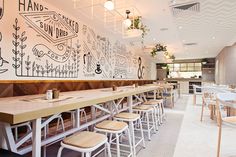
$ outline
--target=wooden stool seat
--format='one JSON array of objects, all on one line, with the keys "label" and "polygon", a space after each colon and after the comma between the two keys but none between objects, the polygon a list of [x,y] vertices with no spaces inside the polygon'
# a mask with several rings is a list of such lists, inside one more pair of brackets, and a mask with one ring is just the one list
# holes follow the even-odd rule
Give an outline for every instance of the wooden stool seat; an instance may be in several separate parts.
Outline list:
[{"label": "wooden stool seat", "polygon": [[135,120],[140,118],[140,115],[138,114],[130,113],[126,112],[122,112],[122,113],[117,114],[116,113],[115,118],[120,118],[124,119]]},{"label": "wooden stool seat", "polygon": [[64,139],[63,142],[65,144],[70,145],[75,147],[84,148],[90,148],[94,147],[107,140],[107,137],[105,135],[101,134],[100,134],[93,132],[83,131],[85,132],[80,132],[73,135]]},{"label": "wooden stool seat", "polygon": [[155,99],[157,100],[152,99],[154,100],[149,100],[143,103],[143,105],[157,105],[159,103],[163,103],[163,99]]},{"label": "wooden stool seat", "polygon": [[133,107],[133,109],[138,110],[146,111],[145,110],[147,111],[148,110],[154,109],[150,106],[146,105],[142,105],[138,106]]},{"label": "wooden stool seat", "polygon": [[230,116],[232,117],[227,117],[223,118],[222,117],[223,121],[230,123],[235,123],[236,125],[236,116]]},{"label": "wooden stool seat", "polygon": [[20,155],[7,150],[3,149],[0,148],[0,157],[25,157],[22,155]]},{"label": "wooden stool seat", "polygon": [[102,129],[114,131],[118,131],[122,130],[126,127],[129,126],[124,122],[114,121],[106,120],[104,121],[103,121],[100,123],[96,124],[96,125],[95,127],[99,129]]}]

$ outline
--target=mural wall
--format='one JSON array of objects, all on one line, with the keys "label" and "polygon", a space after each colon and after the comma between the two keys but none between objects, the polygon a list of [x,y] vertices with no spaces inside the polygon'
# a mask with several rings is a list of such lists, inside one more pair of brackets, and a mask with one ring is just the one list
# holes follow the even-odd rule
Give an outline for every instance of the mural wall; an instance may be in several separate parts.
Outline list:
[{"label": "mural wall", "polygon": [[81,21],[43,2],[39,0],[0,0],[0,80],[31,79],[37,80],[40,79],[77,79],[81,80],[98,79],[150,79],[150,64],[141,57],[137,56],[132,48],[122,42],[100,34],[94,29]]}]

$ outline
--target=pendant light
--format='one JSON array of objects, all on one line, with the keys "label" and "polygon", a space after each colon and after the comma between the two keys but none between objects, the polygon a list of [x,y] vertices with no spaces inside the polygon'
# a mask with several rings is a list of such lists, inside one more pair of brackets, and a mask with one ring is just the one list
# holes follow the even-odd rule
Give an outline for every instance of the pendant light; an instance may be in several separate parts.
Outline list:
[{"label": "pendant light", "polygon": [[104,7],[108,10],[110,10],[110,11],[114,9],[114,2],[113,4],[112,0],[108,0],[104,3]]},{"label": "pendant light", "polygon": [[127,17],[124,21],[123,24],[124,22],[125,27],[127,27],[127,28],[131,26],[132,22],[129,18],[130,10],[126,10],[126,13]]}]

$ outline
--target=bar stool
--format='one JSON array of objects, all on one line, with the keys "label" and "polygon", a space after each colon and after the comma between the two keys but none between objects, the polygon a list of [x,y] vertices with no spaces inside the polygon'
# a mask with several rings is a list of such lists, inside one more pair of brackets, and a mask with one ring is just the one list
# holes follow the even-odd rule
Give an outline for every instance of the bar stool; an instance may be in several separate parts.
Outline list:
[{"label": "bar stool", "polygon": [[[130,131],[127,124],[124,122],[114,121],[108,120],[106,120],[101,122],[97,124],[96,123],[94,130],[97,132],[102,132],[108,134],[110,134],[110,141],[109,139],[110,144],[114,144],[113,141],[116,140],[117,157],[120,157],[121,151],[120,146],[127,146],[128,145],[120,144],[120,140],[119,138],[122,134],[123,132],[127,132],[128,136],[128,139],[129,143],[128,147],[130,147],[130,152],[128,156],[133,156],[133,151],[131,139]],[[112,141],[112,135],[115,134],[115,137]]]},{"label": "bar stool", "polygon": [[[133,112],[138,113],[141,115],[141,120],[143,125],[147,125],[147,129],[144,129],[143,127],[143,131],[147,131],[148,137],[149,142],[151,139],[151,131],[155,132],[156,130],[156,128],[154,116],[154,108],[150,106],[144,105],[141,105],[133,107]],[[148,116],[151,115],[151,117]]]},{"label": "bar stool", "polygon": [[[114,117],[115,120],[121,121],[128,122],[130,128],[131,136],[132,139],[134,156],[136,156],[136,147],[142,142],[143,147],[145,148],[145,143],[144,138],[142,125],[141,120],[141,118],[139,114],[130,113],[126,112],[121,112],[123,113],[116,114]],[[134,126],[137,121],[140,127],[140,130],[139,128],[141,135],[141,137],[137,143],[136,143],[135,139],[135,135],[134,130],[135,132]]]},{"label": "bar stool", "polygon": [[[72,111],[68,111],[64,113],[69,113],[71,115],[72,127],[76,126],[75,125],[75,117],[76,111],[74,110],[70,110]],[[87,122],[87,115],[85,109],[80,109],[80,118],[81,120],[84,116],[85,119],[86,124]],[[87,129],[88,131],[88,128]]]},{"label": "bar stool", "polygon": [[85,132],[80,132],[73,135],[64,139],[61,143],[61,146],[58,151],[57,157],[61,157],[62,151],[65,148],[79,152],[81,152],[83,156],[90,157],[93,151],[97,150],[97,149],[103,145],[106,147],[100,150],[94,155],[92,156],[96,156],[106,149],[108,153],[108,157],[111,157],[110,146],[110,145],[106,136],[105,135],[93,132],[83,131]]},{"label": "bar stool", "polygon": [[157,99],[155,100],[149,100],[149,102],[156,103],[158,104],[159,116],[160,120],[159,118],[161,124],[164,122],[162,121],[166,119],[166,117],[164,105],[164,100],[162,99]]},{"label": "bar stool", "polygon": [[154,108],[154,115],[155,123],[156,127],[155,127],[158,132],[158,125],[161,125],[160,116],[161,118],[160,113],[160,105],[156,102],[152,100],[149,101],[147,101],[142,104],[143,105],[145,105],[150,106]]}]

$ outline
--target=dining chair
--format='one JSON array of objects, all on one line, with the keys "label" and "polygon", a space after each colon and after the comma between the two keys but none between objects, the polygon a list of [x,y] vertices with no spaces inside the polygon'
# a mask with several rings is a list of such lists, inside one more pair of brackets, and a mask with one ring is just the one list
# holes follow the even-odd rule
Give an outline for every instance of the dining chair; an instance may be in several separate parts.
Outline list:
[{"label": "dining chair", "polygon": [[219,93],[226,93],[230,92],[225,90],[225,89],[214,87],[216,86],[204,86],[206,87],[202,87],[202,93],[203,91],[202,100],[202,105],[201,116],[200,121],[202,121],[203,120],[204,108],[207,107],[211,110],[210,116],[213,121],[215,113],[216,105],[216,94]]},{"label": "dining chair", "polygon": [[236,116],[227,115],[224,110],[225,107],[229,107],[235,109],[236,109],[236,93],[218,93],[216,97],[217,99],[218,115],[219,128],[218,135],[218,140],[217,153],[217,157],[220,157],[220,150],[222,134],[222,126],[223,124],[228,126],[236,128]]}]

